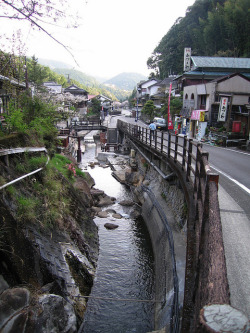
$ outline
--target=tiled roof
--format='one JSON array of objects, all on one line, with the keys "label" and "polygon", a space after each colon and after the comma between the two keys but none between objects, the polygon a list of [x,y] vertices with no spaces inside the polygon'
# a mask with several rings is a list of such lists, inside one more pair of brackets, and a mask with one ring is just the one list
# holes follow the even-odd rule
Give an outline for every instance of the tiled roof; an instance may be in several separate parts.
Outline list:
[{"label": "tiled roof", "polygon": [[198,68],[202,68],[200,67],[207,68],[212,68],[210,67],[219,68],[229,68],[246,69],[250,69],[250,58],[244,58],[224,57],[209,57],[195,56],[191,56],[192,61],[195,67]]}]

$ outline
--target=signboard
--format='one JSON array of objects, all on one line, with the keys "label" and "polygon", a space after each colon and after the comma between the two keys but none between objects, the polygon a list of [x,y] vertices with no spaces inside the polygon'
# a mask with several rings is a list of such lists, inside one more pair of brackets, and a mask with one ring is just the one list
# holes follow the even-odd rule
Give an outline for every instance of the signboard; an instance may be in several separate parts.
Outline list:
[{"label": "signboard", "polygon": [[185,48],[184,51],[184,71],[189,71],[191,68],[191,48]]},{"label": "signboard", "polygon": [[197,120],[201,122],[204,122],[205,118],[205,111],[199,110],[193,110],[191,114],[191,120]]},{"label": "signboard", "polygon": [[173,124],[170,112],[170,103],[171,95],[172,83],[170,84],[169,93],[168,108],[168,130],[173,129]]},{"label": "signboard", "polygon": [[224,121],[224,122],[226,121],[226,117],[228,101],[228,97],[221,97],[220,102],[220,104],[218,116],[218,121]]}]

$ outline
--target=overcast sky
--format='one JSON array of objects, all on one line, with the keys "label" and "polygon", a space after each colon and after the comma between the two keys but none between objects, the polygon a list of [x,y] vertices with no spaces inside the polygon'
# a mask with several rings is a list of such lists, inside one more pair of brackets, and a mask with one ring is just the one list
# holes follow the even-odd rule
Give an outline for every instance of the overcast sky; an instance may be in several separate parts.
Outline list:
[{"label": "overcast sky", "polygon": [[[93,76],[105,77],[109,78],[123,72],[134,72],[143,74],[147,76],[150,72],[147,68],[146,62],[151,55],[154,49],[175,22],[177,18],[184,17],[187,7],[193,5],[196,0],[176,0],[172,1],[164,0],[83,0],[71,0],[71,5],[79,7],[78,14],[82,17],[81,26],[74,30],[68,29],[69,30],[55,28],[50,29],[53,35],[63,43],[71,48],[71,51],[80,67],[79,68],[72,58],[63,47],[57,44],[41,32],[34,32],[27,28],[22,23],[22,29],[23,39],[27,46],[27,54],[30,56],[34,55],[38,58],[43,58],[57,60],[70,64],[76,69]],[[0,19],[1,29],[10,32],[14,26],[13,21]]]}]

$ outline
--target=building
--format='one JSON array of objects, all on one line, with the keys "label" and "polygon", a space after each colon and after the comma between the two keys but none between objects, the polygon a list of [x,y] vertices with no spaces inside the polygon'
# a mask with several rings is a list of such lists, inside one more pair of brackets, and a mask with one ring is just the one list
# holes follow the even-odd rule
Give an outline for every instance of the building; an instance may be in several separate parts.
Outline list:
[{"label": "building", "polygon": [[78,115],[83,115],[87,113],[87,112],[88,92],[85,90],[73,84],[72,85],[64,89],[64,94],[70,94],[74,96],[74,102],[77,109],[77,112],[80,114]]},{"label": "building", "polygon": [[220,77],[219,77],[206,83],[201,83],[185,86],[183,92],[183,108],[181,112],[182,120],[182,133],[185,134],[188,132],[190,137],[195,137],[199,139],[205,134],[201,127],[204,129],[207,125],[210,127],[222,127],[229,132],[230,131],[235,131],[235,121],[238,125],[238,130],[245,137],[249,137],[249,128],[250,96],[250,78],[240,73],[235,73]]},{"label": "building", "polygon": [[191,56],[191,67],[189,71],[185,72],[181,75],[177,76],[174,80],[177,84],[178,91],[183,91],[186,86],[197,84],[204,84],[218,78],[224,77],[228,75],[236,73],[240,73],[249,78],[250,78],[250,58],[244,58],[222,57],[209,57],[195,56]]},{"label": "building", "polygon": [[0,113],[2,113],[7,112],[10,99],[15,98],[23,91],[26,89],[26,84],[22,82],[20,82],[15,79],[11,79],[5,76],[1,75],[0,76]]}]

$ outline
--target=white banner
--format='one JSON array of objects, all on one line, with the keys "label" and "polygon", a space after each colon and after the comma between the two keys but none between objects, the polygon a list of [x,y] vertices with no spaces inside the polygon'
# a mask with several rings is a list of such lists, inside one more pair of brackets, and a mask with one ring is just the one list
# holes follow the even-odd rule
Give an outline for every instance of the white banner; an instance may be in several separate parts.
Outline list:
[{"label": "white banner", "polygon": [[184,71],[189,71],[191,67],[191,48],[185,48],[184,51]]},{"label": "white banner", "polygon": [[218,116],[218,121],[224,121],[225,123],[226,119],[227,109],[228,101],[228,97],[221,97],[220,102],[220,104]]}]

